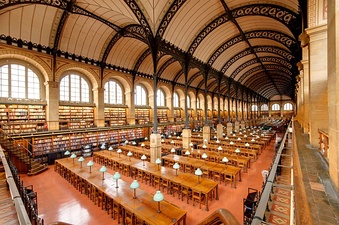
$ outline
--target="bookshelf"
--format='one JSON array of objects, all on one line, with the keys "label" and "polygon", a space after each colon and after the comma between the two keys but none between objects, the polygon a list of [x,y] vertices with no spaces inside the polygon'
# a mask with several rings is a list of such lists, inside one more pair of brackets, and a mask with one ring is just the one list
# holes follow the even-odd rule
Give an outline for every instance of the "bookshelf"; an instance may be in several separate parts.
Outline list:
[{"label": "bookshelf", "polygon": [[21,133],[28,132],[34,132],[46,130],[45,125],[46,120],[45,113],[45,105],[35,105],[13,104],[0,104],[0,121],[3,130],[9,134]]},{"label": "bookshelf", "polygon": [[158,109],[157,112],[158,121],[159,123],[163,123],[168,122],[167,109]]},{"label": "bookshelf", "polygon": [[59,129],[61,130],[70,129],[74,129],[89,128],[94,127],[94,108],[92,107],[69,106],[59,106]]},{"label": "bookshelf", "polygon": [[150,117],[150,109],[140,108],[135,108],[135,116],[136,124],[145,124],[149,123]]},{"label": "bookshelf", "polygon": [[105,117],[105,126],[107,127],[119,125],[125,125],[127,124],[126,119],[126,108],[106,108],[104,109]]},{"label": "bookshelf", "polygon": [[181,111],[183,110],[176,108],[173,110],[173,114],[174,120],[175,122],[179,122],[183,121],[182,117],[181,116]]}]

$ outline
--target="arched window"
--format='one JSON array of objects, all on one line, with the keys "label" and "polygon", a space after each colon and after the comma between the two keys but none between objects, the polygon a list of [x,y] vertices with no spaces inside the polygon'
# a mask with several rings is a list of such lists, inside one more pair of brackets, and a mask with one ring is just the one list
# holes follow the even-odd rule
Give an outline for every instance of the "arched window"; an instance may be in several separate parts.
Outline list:
[{"label": "arched window", "polygon": [[252,113],[253,112],[257,112],[258,110],[258,106],[256,105],[252,105],[251,108]]},{"label": "arched window", "polygon": [[261,107],[261,111],[268,111],[268,105],[267,104],[263,104]]},{"label": "arched window", "polygon": [[284,103],[284,108],[282,108],[286,111],[290,111],[293,110],[293,105],[290,103],[286,103],[285,105]]},{"label": "arched window", "polygon": [[90,102],[90,90],[89,85],[85,78],[78,74],[70,73],[63,77],[60,82],[60,101],[77,102]]},{"label": "arched window", "polygon": [[156,101],[157,99],[157,106],[165,106],[165,97],[164,92],[160,89],[158,89],[157,92]]},{"label": "arched window", "polygon": [[191,101],[190,96],[187,95],[187,108],[191,108]]},{"label": "arched window", "polygon": [[274,104],[273,104],[271,108],[273,110],[271,111],[276,111],[280,110],[280,105],[276,103]]},{"label": "arched window", "polygon": [[196,100],[196,105],[197,109],[198,109],[202,108],[200,106],[200,99],[198,97]]},{"label": "arched window", "polygon": [[175,92],[173,95],[173,107],[179,107],[179,98],[177,93]]},{"label": "arched window", "polygon": [[40,80],[37,74],[33,70],[26,66],[20,64],[14,63],[9,63],[0,66],[0,97],[6,98],[27,99],[41,99],[41,87]]},{"label": "arched window", "polygon": [[105,88],[104,97],[104,103],[111,104],[123,104],[123,94],[122,89],[119,83],[113,80],[108,80],[110,81],[106,82],[104,88]]},{"label": "arched window", "polygon": [[135,94],[134,98],[135,102],[135,105],[143,105],[143,106],[147,105],[147,95],[145,89],[142,85],[137,85],[135,88]]}]

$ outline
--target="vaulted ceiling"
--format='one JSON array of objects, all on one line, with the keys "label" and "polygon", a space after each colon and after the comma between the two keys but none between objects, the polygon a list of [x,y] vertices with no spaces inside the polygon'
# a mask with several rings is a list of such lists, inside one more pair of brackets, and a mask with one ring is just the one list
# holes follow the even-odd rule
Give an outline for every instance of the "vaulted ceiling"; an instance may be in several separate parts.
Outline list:
[{"label": "vaulted ceiling", "polygon": [[155,75],[160,81],[169,82],[175,85],[184,85],[187,80],[188,87],[216,92],[229,97],[241,99],[240,93],[246,93],[263,100],[268,100],[275,96],[287,96],[294,99],[295,78],[298,73],[296,64],[301,58],[298,38],[302,30],[302,7],[297,0],[256,0],[90,0],[13,0],[11,1],[0,1],[0,38],[7,43],[22,46],[26,45],[33,49],[57,56],[67,57],[111,69],[120,69],[138,76],[144,76],[154,79]]}]

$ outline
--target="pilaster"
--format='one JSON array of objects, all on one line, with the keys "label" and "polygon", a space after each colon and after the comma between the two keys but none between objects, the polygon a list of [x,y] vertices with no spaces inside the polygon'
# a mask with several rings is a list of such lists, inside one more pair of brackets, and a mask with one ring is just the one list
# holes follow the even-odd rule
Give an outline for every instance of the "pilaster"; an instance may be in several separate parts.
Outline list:
[{"label": "pilaster", "polygon": [[210,139],[210,127],[208,126],[204,126],[203,129],[203,140],[207,140],[207,143],[209,143]]},{"label": "pilaster", "polygon": [[217,137],[220,141],[223,136],[223,125],[221,124],[217,124]]},{"label": "pilaster", "polygon": [[151,134],[150,137],[150,161],[151,163],[155,163],[156,159],[159,158],[161,159],[161,135],[159,134]]},{"label": "pilaster", "polygon": [[104,105],[104,88],[103,88],[98,87],[93,89],[94,101],[92,102],[94,102],[96,106],[94,109],[94,124],[98,127],[104,127],[105,125]]},{"label": "pilaster", "polygon": [[46,111],[46,118],[48,129],[49,130],[59,130],[59,83],[57,82],[52,81],[48,81],[44,83],[46,88],[46,98],[47,102]]},{"label": "pilaster", "polygon": [[191,141],[191,129],[183,129],[182,132],[182,142],[183,146],[182,147],[186,149],[189,149],[190,147],[189,145]]}]

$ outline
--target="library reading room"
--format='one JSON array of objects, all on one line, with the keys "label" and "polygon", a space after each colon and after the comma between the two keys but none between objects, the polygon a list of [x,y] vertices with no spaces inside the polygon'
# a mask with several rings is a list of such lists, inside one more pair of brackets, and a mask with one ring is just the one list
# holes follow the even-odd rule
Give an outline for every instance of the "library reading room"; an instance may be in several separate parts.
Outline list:
[{"label": "library reading room", "polygon": [[339,0],[62,0],[0,0],[0,224],[9,225],[230,225],[339,225]]}]

